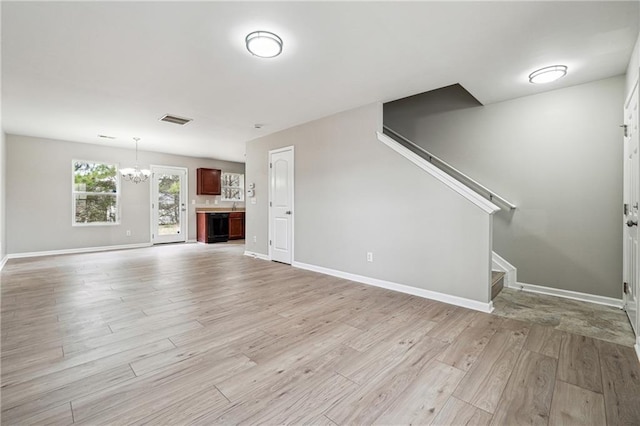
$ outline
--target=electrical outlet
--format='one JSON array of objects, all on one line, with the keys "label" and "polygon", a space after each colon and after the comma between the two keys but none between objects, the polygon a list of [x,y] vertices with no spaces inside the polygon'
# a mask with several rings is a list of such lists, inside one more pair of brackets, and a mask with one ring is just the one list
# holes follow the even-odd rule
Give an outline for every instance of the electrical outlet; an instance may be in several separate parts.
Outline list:
[{"label": "electrical outlet", "polygon": [[369,262],[373,262],[373,253],[371,252],[367,252],[367,261]]},{"label": "electrical outlet", "polygon": [[196,200],[192,200],[192,203],[190,204],[195,205],[196,204]]},{"label": "electrical outlet", "polygon": [[216,198],[215,200],[214,198],[214,204],[216,204],[216,206],[219,202],[220,201]]},{"label": "electrical outlet", "polygon": [[257,241],[257,236],[253,236],[253,242],[256,243]]},{"label": "electrical outlet", "polygon": [[256,197],[252,197],[251,200],[251,204],[256,204],[257,200],[256,201]]},{"label": "electrical outlet", "polygon": [[205,202],[206,205],[210,204],[209,203],[209,199],[206,199]]},{"label": "electrical outlet", "polygon": [[131,230],[126,230],[126,236],[129,237],[131,236]]}]

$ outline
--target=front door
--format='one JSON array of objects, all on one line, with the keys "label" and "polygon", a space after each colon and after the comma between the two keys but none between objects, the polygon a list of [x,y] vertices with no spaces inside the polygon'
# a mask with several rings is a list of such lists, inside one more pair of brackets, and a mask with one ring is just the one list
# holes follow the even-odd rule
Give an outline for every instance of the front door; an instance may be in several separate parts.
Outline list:
[{"label": "front door", "polygon": [[624,152],[625,156],[624,173],[624,221],[623,229],[624,243],[624,272],[623,276],[625,284],[624,299],[626,312],[637,335],[640,334],[639,327],[638,309],[640,288],[640,278],[638,238],[639,234],[638,227],[640,192],[640,176],[639,172],[640,166],[638,125],[639,120],[638,101],[638,84],[637,82],[626,104],[624,113],[625,127]]},{"label": "front door", "polygon": [[187,172],[186,168],[152,166],[152,240],[154,244],[164,243],[185,242],[187,231],[186,197],[187,189]]},{"label": "front door", "polygon": [[288,264],[292,264],[293,254],[293,211],[294,177],[294,154],[293,147],[289,147],[269,152],[270,167],[269,171],[270,185],[270,223],[269,227],[270,243],[269,252],[272,260]]}]

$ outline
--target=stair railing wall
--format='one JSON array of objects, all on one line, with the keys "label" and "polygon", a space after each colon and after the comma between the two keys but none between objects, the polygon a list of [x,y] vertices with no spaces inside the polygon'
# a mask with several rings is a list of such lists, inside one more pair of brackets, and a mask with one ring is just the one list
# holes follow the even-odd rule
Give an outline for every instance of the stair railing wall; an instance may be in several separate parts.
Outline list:
[{"label": "stair railing wall", "polygon": [[516,209],[516,205],[496,193],[460,171],[407,138],[387,126],[383,126],[383,133],[435,166],[488,200],[508,210],[512,210]]}]

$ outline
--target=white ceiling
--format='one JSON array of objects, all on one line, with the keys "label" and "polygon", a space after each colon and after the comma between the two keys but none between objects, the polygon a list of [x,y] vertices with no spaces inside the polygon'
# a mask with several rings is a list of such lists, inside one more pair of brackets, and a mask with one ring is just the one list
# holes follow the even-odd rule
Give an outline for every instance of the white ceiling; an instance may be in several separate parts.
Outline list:
[{"label": "white ceiling", "polygon": [[[535,2],[302,2],[229,2],[68,2],[60,3],[2,2],[2,127],[8,133],[109,145],[133,147],[133,136],[141,137],[140,149],[244,162],[245,141],[343,110],[378,101],[388,101],[459,82],[484,104],[623,74],[638,34],[639,2]],[[284,38],[284,54],[272,60],[253,57],[245,50],[244,36],[255,29],[272,31]],[[570,72],[564,79],[546,86],[528,84],[527,75],[538,67],[555,64],[567,64]],[[165,112],[195,119],[184,127],[157,121]],[[113,142],[97,138],[98,134],[118,136]],[[255,123],[265,124],[261,130],[253,129]]]}]

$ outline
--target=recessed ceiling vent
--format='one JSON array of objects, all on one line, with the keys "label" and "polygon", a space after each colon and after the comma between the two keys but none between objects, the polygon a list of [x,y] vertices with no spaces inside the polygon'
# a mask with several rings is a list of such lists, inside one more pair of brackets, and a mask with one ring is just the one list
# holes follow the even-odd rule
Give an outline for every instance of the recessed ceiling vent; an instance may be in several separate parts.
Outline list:
[{"label": "recessed ceiling vent", "polygon": [[160,118],[160,121],[181,125],[185,125],[193,120],[191,119],[176,116],[174,115],[167,114]]}]

